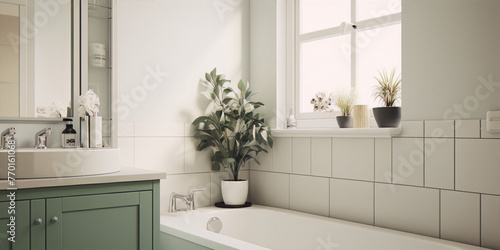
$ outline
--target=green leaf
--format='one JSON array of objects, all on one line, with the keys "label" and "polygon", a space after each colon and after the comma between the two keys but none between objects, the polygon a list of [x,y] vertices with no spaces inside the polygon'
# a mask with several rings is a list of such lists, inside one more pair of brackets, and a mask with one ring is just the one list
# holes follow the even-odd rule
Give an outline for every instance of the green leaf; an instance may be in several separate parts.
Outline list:
[{"label": "green leaf", "polygon": [[213,81],[212,80],[211,76],[209,75],[211,74],[205,73],[205,79],[209,82]]},{"label": "green leaf", "polygon": [[196,125],[195,126],[202,122],[204,122],[208,119],[210,119],[206,116],[201,116],[197,118],[192,122],[192,125]]},{"label": "green leaf", "polygon": [[238,87],[242,95],[243,95],[243,97],[246,90],[246,86],[245,84],[241,79],[238,83]]},{"label": "green leaf", "polygon": [[213,162],[212,166],[212,170],[220,171],[218,170],[220,170],[220,166],[219,162]]}]

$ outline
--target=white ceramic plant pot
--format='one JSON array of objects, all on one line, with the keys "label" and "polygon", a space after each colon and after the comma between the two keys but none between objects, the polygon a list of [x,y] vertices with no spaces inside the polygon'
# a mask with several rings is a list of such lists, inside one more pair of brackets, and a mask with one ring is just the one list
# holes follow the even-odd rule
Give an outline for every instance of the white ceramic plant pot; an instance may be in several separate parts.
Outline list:
[{"label": "white ceramic plant pot", "polygon": [[241,205],[245,204],[248,194],[248,180],[230,181],[232,180],[222,180],[221,183],[221,188],[223,200],[226,205]]}]

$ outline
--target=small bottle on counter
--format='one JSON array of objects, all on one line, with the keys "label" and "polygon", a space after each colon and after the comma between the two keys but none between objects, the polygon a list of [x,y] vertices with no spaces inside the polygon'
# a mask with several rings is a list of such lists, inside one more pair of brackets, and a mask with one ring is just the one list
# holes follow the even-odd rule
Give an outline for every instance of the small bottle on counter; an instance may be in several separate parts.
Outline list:
[{"label": "small bottle on counter", "polygon": [[290,109],[290,113],[287,119],[287,129],[296,129],[297,127],[297,122],[293,113],[293,111],[294,110]]},{"label": "small bottle on counter", "polygon": [[62,147],[65,148],[75,148],[76,146],[76,132],[73,128],[72,119],[68,118],[65,118],[62,120],[67,122],[65,130],[62,133]]}]

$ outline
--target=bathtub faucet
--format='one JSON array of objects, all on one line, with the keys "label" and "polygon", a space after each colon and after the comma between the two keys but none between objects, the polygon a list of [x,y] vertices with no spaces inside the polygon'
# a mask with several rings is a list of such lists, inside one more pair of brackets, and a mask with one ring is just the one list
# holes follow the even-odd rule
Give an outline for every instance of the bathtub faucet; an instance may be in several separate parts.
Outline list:
[{"label": "bathtub faucet", "polygon": [[0,149],[7,149],[9,141],[13,140],[16,132],[16,128],[15,127],[11,127],[9,128],[8,128],[1,133],[1,142]]},{"label": "bathtub faucet", "polygon": [[173,192],[171,194],[170,199],[169,212],[172,213],[177,212],[177,208],[176,203],[177,199],[181,199],[182,200],[186,203],[187,209],[188,210],[195,210],[194,193],[197,192],[203,191],[206,189],[205,186],[190,186],[188,189],[188,195],[184,195]]}]

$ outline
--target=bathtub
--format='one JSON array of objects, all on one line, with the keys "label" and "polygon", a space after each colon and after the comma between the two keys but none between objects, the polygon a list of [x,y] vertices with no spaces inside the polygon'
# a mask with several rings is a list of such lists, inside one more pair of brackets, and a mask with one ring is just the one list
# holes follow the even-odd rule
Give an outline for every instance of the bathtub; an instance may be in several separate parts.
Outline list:
[{"label": "bathtub", "polygon": [[[162,213],[160,217],[161,245],[162,250],[178,250],[183,249],[196,250],[217,249],[215,250],[236,249],[269,250],[267,249],[299,250],[370,249],[379,249],[383,250],[394,249],[414,250],[430,249],[434,250],[485,249],[479,247],[387,229],[376,227],[330,218],[276,208],[255,205],[249,208],[233,209],[224,209],[213,207],[199,208],[194,211],[186,211],[174,213]],[[217,217],[222,223],[222,230],[218,233],[207,230],[207,223],[212,217]]]}]

